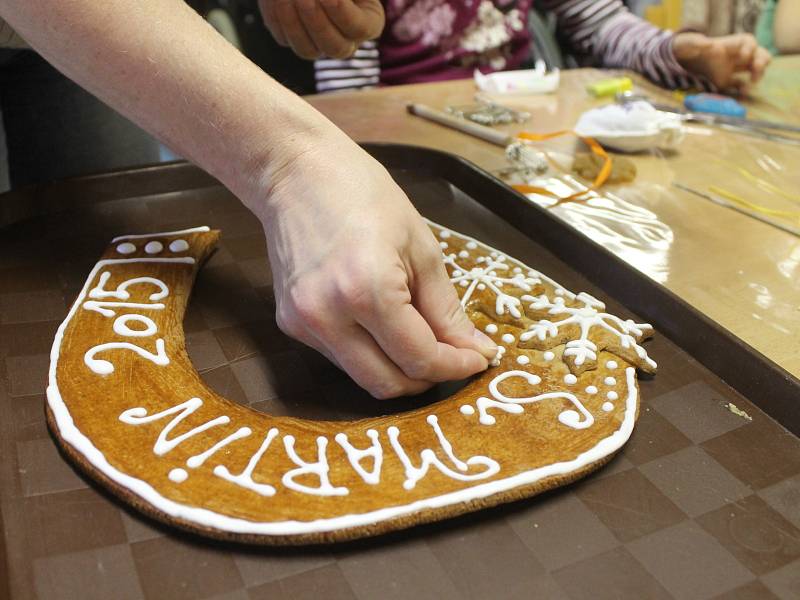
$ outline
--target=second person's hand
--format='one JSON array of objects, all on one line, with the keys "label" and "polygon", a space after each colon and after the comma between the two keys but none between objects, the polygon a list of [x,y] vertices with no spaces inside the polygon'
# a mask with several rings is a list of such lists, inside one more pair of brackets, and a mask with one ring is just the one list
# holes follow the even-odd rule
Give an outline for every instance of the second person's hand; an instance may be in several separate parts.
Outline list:
[{"label": "second person's hand", "polygon": [[335,58],[345,58],[352,55],[360,43],[378,37],[382,31],[385,21],[384,11],[380,0],[259,0],[259,4],[265,24],[280,45],[291,47],[298,56],[308,59],[314,59],[324,56]]},{"label": "second person's hand", "polygon": [[705,77],[719,89],[724,92],[740,94],[746,94],[752,86],[760,80],[771,58],[769,52],[758,44],[755,38],[750,34],[735,34],[711,38],[699,33],[691,32],[682,32],[675,35],[673,42],[673,52],[679,63],[688,71]]}]

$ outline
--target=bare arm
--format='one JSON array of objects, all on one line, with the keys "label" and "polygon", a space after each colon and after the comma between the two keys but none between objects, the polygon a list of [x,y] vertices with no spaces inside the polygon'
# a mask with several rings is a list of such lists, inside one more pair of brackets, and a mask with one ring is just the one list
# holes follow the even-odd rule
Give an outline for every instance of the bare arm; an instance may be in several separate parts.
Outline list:
[{"label": "bare arm", "polygon": [[301,141],[315,130],[333,127],[314,110],[267,76],[216,33],[206,22],[181,0],[106,0],[99,2],[88,0],[0,0],[0,14],[41,54],[59,70],[221,180],[247,203],[261,193],[259,177],[269,168],[290,160],[292,153],[301,151]]},{"label": "bare arm", "polygon": [[446,276],[437,242],[409,201],[384,169],[312,107],[262,73],[180,0],[0,0],[0,15],[58,69],[221,180],[260,218],[266,231],[281,329],[325,354],[375,396],[388,397],[421,391],[438,381],[463,378],[485,368],[497,347],[469,323]]},{"label": "bare arm", "polygon": [[800,0],[780,0],[775,9],[774,28],[773,32],[774,36],[775,45],[782,54],[800,53]]}]

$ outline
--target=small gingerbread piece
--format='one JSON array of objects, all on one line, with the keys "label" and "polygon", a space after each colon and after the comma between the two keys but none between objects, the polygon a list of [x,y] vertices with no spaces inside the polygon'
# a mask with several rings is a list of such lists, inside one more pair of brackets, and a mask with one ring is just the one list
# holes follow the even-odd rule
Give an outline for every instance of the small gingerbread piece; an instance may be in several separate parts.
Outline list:
[{"label": "small gingerbread piece", "polygon": [[[583,152],[575,154],[571,170],[587,181],[594,181],[604,164],[604,159],[594,153]],[[636,178],[637,172],[636,166],[632,160],[626,157],[615,154],[612,158],[612,168],[606,183],[613,184],[632,182]]]},{"label": "small gingerbread piece", "polygon": [[404,413],[348,422],[329,422],[267,415],[225,399],[203,384],[185,352],[182,319],[197,269],[211,251],[219,234],[207,228],[116,238],[90,274],[54,341],[47,394],[48,422],[57,441],[72,460],[126,503],[159,520],[211,537],[263,544],[332,542],[376,534],[431,521],[530,496],[577,479],[607,462],[629,438],[639,411],[636,368],[652,372],[656,367],[639,344],[653,329],[607,314],[599,301],[586,294],[573,294],[546,276],[470,238],[431,223],[442,248],[445,265],[469,317],[502,346],[496,364],[445,401]]}]

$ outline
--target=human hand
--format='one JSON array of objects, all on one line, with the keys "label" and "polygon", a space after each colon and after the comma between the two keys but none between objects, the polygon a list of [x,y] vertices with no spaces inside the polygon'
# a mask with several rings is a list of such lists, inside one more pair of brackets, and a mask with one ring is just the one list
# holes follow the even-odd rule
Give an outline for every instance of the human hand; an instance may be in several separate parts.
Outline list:
[{"label": "human hand", "polygon": [[439,381],[462,379],[485,369],[498,350],[495,344],[469,321],[446,274],[439,245],[426,224],[383,167],[342,134],[335,132],[291,160],[271,166],[269,198],[255,210],[264,225],[274,279],[278,324],[283,331],[323,353],[377,399],[421,392]]},{"label": "human hand", "polygon": [[[699,33],[689,32],[682,32],[675,35],[673,42],[673,52],[678,62],[688,71],[706,78],[722,91],[743,94],[747,93],[750,86],[760,80],[771,58],[769,51],[759,46],[752,34],[736,34],[712,38]],[[749,77],[741,77],[749,73]]]},{"label": "human hand", "polygon": [[380,0],[259,0],[259,5],[265,24],[280,45],[290,47],[299,56],[306,59],[314,59],[324,56],[335,58],[345,58],[351,56],[361,42],[378,37],[382,31],[385,21],[384,11]]}]

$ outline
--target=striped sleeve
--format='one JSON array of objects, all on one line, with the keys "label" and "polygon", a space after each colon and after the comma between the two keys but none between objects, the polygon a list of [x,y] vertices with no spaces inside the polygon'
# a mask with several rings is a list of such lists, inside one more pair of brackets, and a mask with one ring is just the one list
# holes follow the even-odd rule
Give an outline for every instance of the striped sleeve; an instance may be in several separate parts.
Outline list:
[{"label": "striped sleeve", "polygon": [[704,78],[696,76],[685,70],[677,61],[672,50],[673,33],[659,28],[630,13],[620,0],[543,0],[542,5],[557,16],[558,32],[572,48],[581,55],[592,57],[603,67],[625,68],[639,72],[658,85],[670,88],[687,88],[692,87],[709,90],[714,87]]},{"label": "striped sleeve", "polygon": [[375,40],[362,43],[351,58],[341,60],[335,59],[320,59],[315,61],[314,66],[317,92],[321,93],[340,90],[367,89],[378,85],[380,76],[379,54]]}]

